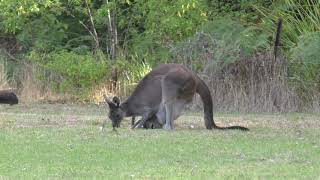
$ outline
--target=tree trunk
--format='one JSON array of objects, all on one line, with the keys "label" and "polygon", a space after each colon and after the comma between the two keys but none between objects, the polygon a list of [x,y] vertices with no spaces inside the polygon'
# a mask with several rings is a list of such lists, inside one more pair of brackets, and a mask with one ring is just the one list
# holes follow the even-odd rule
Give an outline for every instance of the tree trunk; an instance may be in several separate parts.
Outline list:
[{"label": "tree trunk", "polygon": [[[118,39],[118,35],[116,23],[116,16],[115,11],[114,9],[110,10],[109,8],[108,13],[107,19],[108,37],[108,47],[110,54],[110,58],[114,64],[117,58]],[[113,68],[112,73],[112,81],[113,89],[116,89],[118,78],[118,72],[116,68]],[[109,0],[106,0],[107,4],[109,3]]]}]

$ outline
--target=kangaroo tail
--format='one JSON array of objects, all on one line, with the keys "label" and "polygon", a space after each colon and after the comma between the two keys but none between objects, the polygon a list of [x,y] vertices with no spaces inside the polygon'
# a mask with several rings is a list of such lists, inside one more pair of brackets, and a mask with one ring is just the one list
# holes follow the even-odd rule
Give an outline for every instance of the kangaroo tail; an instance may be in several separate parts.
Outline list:
[{"label": "kangaroo tail", "polygon": [[229,130],[227,129],[236,130],[249,131],[249,129],[245,127],[240,126],[236,126],[222,127],[214,126],[216,127],[212,127],[215,129],[222,130]]},{"label": "kangaroo tail", "polygon": [[240,126],[234,126],[224,127],[220,127],[216,125],[213,119],[213,106],[211,94],[209,89],[205,82],[198,77],[199,83],[199,84],[196,91],[200,96],[202,100],[204,109],[204,113],[205,125],[207,129],[213,129],[211,128],[222,130],[228,130],[230,129],[247,131],[250,129]]}]

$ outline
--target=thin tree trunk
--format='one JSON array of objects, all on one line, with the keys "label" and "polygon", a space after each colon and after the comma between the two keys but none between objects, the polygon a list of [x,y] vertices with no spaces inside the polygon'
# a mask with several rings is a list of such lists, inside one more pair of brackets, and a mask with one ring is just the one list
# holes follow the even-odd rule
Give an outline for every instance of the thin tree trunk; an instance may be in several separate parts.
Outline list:
[{"label": "thin tree trunk", "polygon": [[99,39],[98,36],[95,26],[93,19],[93,15],[90,8],[88,3],[87,0],[85,0],[85,1],[87,8],[90,19],[90,21],[92,28],[92,32],[93,30],[92,35],[93,36],[95,43],[95,50],[96,52],[99,48],[100,49]]},{"label": "thin tree trunk", "polygon": [[[78,20],[81,25],[87,30],[92,37],[94,41],[95,45],[95,51],[99,49],[100,49],[99,39],[95,26],[93,18],[93,15],[90,8],[88,3],[87,0],[85,0],[87,10],[89,15],[91,26],[91,28],[88,27],[85,23],[80,20]],[[70,14],[74,19],[78,19],[74,16],[76,15]]]},{"label": "thin tree trunk", "polygon": [[112,19],[113,35],[113,45],[112,43],[113,49],[113,59],[116,59],[117,57],[118,41],[118,33],[116,23],[116,15],[114,10],[112,13]]},{"label": "thin tree trunk", "polygon": [[[108,12],[107,21],[109,39],[108,42],[108,46],[110,50],[110,57],[113,62],[115,62],[117,58],[118,39],[117,37],[118,35],[116,23],[116,19],[115,10],[110,10],[109,8]],[[117,89],[116,88],[118,79],[118,70],[115,68],[113,68],[112,73],[112,80],[113,88]],[[107,4],[109,3],[109,0],[106,0]]]}]

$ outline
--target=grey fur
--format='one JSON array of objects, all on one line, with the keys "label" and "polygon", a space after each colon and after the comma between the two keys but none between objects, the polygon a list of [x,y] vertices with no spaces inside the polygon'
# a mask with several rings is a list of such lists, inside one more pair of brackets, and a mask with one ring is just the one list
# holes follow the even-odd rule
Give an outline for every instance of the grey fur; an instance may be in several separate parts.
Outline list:
[{"label": "grey fur", "polygon": [[9,104],[11,105],[18,104],[18,99],[15,93],[14,93],[9,90],[0,90],[0,103],[3,104]]},{"label": "grey fur", "polygon": [[221,127],[216,126],[213,119],[212,100],[210,92],[205,83],[194,73],[185,66],[178,64],[163,64],[156,67],[141,80],[132,94],[127,100],[120,104],[115,101],[116,96],[111,102],[106,96],[105,99],[110,108],[109,117],[112,121],[113,127],[118,127],[121,121],[124,117],[137,116],[141,116],[142,118],[136,125],[135,127],[142,127],[150,120],[154,121],[156,120],[162,125],[163,129],[172,130],[174,129],[174,122],[181,114],[182,109],[184,108],[186,104],[192,102],[193,97],[197,92],[200,96],[204,105],[204,111],[205,125],[207,129],[233,129],[248,130],[247,128],[239,126]]}]

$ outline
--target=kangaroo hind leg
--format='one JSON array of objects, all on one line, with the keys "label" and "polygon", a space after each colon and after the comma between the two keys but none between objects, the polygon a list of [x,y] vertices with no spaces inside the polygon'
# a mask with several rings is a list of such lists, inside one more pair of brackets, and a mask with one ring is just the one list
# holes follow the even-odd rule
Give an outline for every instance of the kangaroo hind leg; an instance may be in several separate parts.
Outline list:
[{"label": "kangaroo hind leg", "polygon": [[173,130],[174,128],[174,121],[179,115],[184,105],[181,103],[184,99],[179,99],[180,95],[180,90],[183,85],[181,82],[185,82],[185,77],[180,75],[179,72],[171,72],[164,77],[161,82],[162,92],[162,105],[164,105],[165,109],[165,122],[163,128],[169,130]]}]

